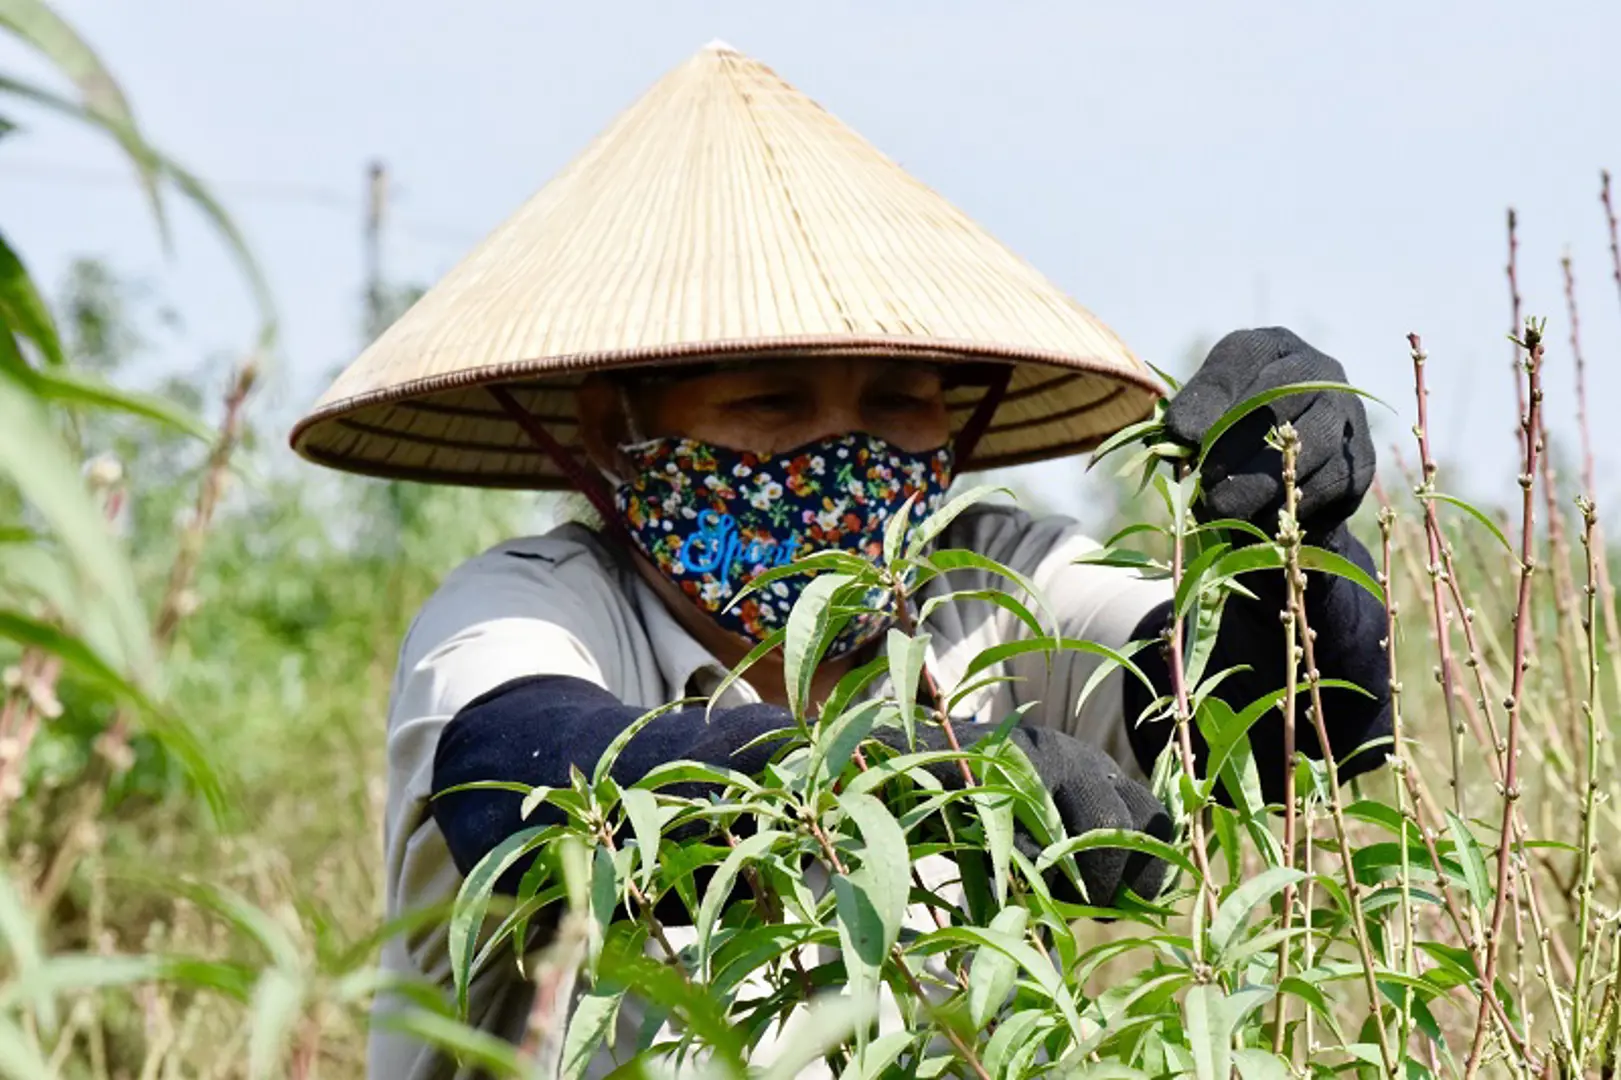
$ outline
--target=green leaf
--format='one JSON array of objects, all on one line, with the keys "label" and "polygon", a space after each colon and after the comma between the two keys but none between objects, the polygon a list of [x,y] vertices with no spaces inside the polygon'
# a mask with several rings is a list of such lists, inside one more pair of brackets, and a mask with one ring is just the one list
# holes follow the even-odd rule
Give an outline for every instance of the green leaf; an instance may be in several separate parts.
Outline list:
[{"label": "green leaf", "polygon": [[1292,867],[1272,867],[1246,881],[1233,891],[1218,909],[1209,927],[1210,946],[1219,954],[1227,949],[1235,934],[1245,925],[1253,908],[1300,881],[1306,874]]},{"label": "green leaf", "polygon": [[1257,394],[1235,405],[1222,414],[1201,437],[1197,464],[1202,467],[1205,458],[1223,434],[1252,412],[1284,397],[1297,394],[1330,391],[1351,393],[1385,405],[1383,401],[1371,394],[1343,382],[1331,381],[1308,381],[1272,388]]},{"label": "green leaf", "polygon": [[[0,328],[32,342],[47,366],[60,367],[64,362],[64,354],[50,311],[18,256],[0,234]],[[1,5],[9,0],[0,0]]]},{"label": "green leaf", "polygon": [[[1146,362],[1150,368],[1172,393],[1180,390],[1182,383],[1178,378],[1170,372],[1150,362]],[[1162,415],[1165,402],[1163,396],[1155,405],[1156,416]]]},{"label": "green leaf", "polygon": [[940,573],[949,573],[966,569],[972,569],[1002,577],[1015,583],[1029,596],[1039,604],[1041,599],[1040,593],[1025,576],[995,560],[976,552],[953,549],[947,549],[935,552],[928,558],[926,565]]},{"label": "green leaf", "polygon": [[917,621],[920,626],[926,623],[936,610],[945,605],[966,602],[978,601],[990,603],[1009,612],[1034,634],[1039,636],[1046,633],[1038,619],[1029,611],[1028,607],[1006,592],[994,588],[984,589],[967,589],[931,596],[921,608]]},{"label": "green leaf", "polygon": [[252,1003],[247,1072],[250,1080],[264,1080],[275,1073],[289,1036],[301,1012],[304,992],[292,974],[278,968],[269,968],[262,974],[256,986]]},{"label": "green leaf", "polygon": [[729,611],[749,595],[759,592],[778,581],[794,577],[807,576],[824,571],[837,571],[857,576],[874,575],[873,565],[860,555],[840,549],[829,549],[798,557],[785,566],[771,568],[752,577],[736,592],[723,611]]},{"label": "green leaf", "polygon": [[1190,532],[1195,535],[1206,533],[1239,532],[1263,543],[1273,543],[1275,538],[1271,536],[1251,522],[1233,518],[1222,518],[1199,522]]},{"label": "green leaf", "polygon": [[1241,1080],[1292,1080],[1293,1074],[1287,1062],[1268,1051],[1251,1048],[1243,1048],[1233,1051],[1233,1058]]},{"label": "green leaf", "polygon": [[477,790],[500,790],[530,796],[536,791],[551,792],[550,788],[534,788],[528,785],[514,781],[469,781],[435,791],[429,797],[430,802],[451,794]]},{"label": "green leaf", "polygon": [[1487,910],[1494,892],[1493,886],[1489,879],[1485,860],[1480,846],[1468,824],[1462,820],[1451,810],[1445,810],[1449,832],[1454,841],[1455,853],[1462,870],[1466,888],[1476,909],[1482,912]]},{"label": "green leaf", "polygon": [[739,874],[745,865],[759,860],[779,841],[785,838],[785,834],[775,830],[763,830],[741,840],[730,852],[712,877],[705,891],[696,922],[697,970],[707,975],[711,952],[713,931],[723,906],[731,894]]},{"label": "green leaf", "polygon": [[1300,564],[1304,569],[1345,578],[1362,587],[1383,605],[1385,601],[1384,589],[1362,569],[1344,557],[1321,548],[1304,545],[1300,550]]},{"label": "green leaf", "polygon": [[894,706],[884,701],[871,701],[846,710],[830,719],[823,719],[815,733],[810,764],[807,775],[819,782],[829,781],[843,771],[848,764],[856,748],[867,738],[886,712],[893,712]]},{"label": "green leaf", "polygon": [[912,1043],[916,1036],[910,1032],[900,1031],[882,1035],[861,1047],[852,1055],[850,1065],[840,1076],[840,1080],[875,1080],[884,1075],[901,1053]]},{"label": "green leaf", "polygon": [[836,632],[832,608],[836,594],[855,580],[853,575],[842,573],[824,573],[817,576],[807,585],[787,618],[784,643],[784,681],[790,708],[796,718],[803,719],[806,715],[817,665]]},{"label": "green leaf", "polygon": [[747,775],[724,767],[688,761],[674,761],[655,766],[632,786],[648,790],[654,790],[674,784],[699,783],[718,784],[726,788],[735,787],[752,795],[761,792],[760,785]]},{"label": "green leaf", "polygon": [[1225,554],[1215,568],[1212,578],[1213,583],[1225,582],[1243,574],[1260,570],[1274,570],[1283,568],[1285,558],[1280,548],[1274,543],[1268,542],[1231,550]]},{"label": "green leaf", "polygon": [[835,875],[830,882],[836,899],[837,924],[848,986],[853,994],[862,997],[876,993],[887,951],[884,946],[886,931],[876,903],[868,893],[872,875],[859,870],[852,875]]},{"label": "green leaf", "polygon": [[1011,495],[1007,488],[991,485],[977,485],[955,496],[943,506],[932,514],[915,530],[906,550],[906,558],[916,560],[961,514],[992,495],[999,493]]},{"label": "green leaf", "polygon": [[538,888],[551,874],[552,868],[538,861],[521,878],[518,896],[519,902],[485,939],[470,969],[475,972],[482,971],[491,958],[509,941],[515,941],[515,957],[519,970],[523,970],[528,939],[529,923],[535,913],[563,898],[567,890],[560,881],[544,889]]},{"label": "green leaf", "polygon": [[1211,824],[1228,870],[1227,878],[1230,886],[1242,873],[1244,851],[1241,844],[1236,815],[1224,806],[1212,805],[1209,809]]},{"label": "green leaf", "polygon": [[592,881],[592,848],[587,846],[587,838],[577,833],[565,833],[560,838],[553,849],[564,887],[569,909],[574,912],[587,912],[590,906]]},{"label": "green leaf", "polygon": [[1011,958],[1033,981],[1035,985],[1059,1010],[1075,1039],[1080,1040],[1086,1036],[1071,992],[1047,955],[1033,948],[1024,941],[986,927],[948,926],[921,935],[908,950],[909,954],[925,955],[948,948],[954,944],[967,944],[991,948]]},{"label": "green leaf", "polygon": [[[968,1001],[970,1018],[975,1030],[983,1030],[996,1015],[1012,990],[1017,973],[1017,966],[1012,958],[999,951],[982,946],[974,954],[969,973]],[[990,929],[1013,938],[1022,938],[1028,922],[1028,909],[1017,906],[1002,908],[991,922]]]},{"label": "green leaf", "polygon": [[[1076,697],[1072,707],[1071,716],[1080,717],[1084,707],[1106,678],[1112,674],[1118,666],[1112,659],[1104,658],[1094,666]],[[1146,639],[1125,644],[1119,651],[1122,656],[1130,658],[1154,643]],[[1126,718],[1127,723],[1134,723],[1137,718]]]},{"label": "green leaf", "polygon": [[1223,994],[1219,985],[1208,983],[1190,987],[1183,1002],[1184,1023],[1197,1077],[1201,1080],[1230,1080],[1231,1068],[1230,1036],[1223,1015]]},{"label": "green leaf", "polygon": [[1514,554],[1513,546],[1498,524],[1488,515],[1470,503],[1454,496],[1437,492],[1418,494],[1419,499],[1428,499],[1446,503],[1462,510],[1469,514],[1491,534],[1510,555]]},{"label": "green leaf", "polygon": [[1213,565],[1230,549],[1227,543],[1216,543],[1203,551],[1185,568],[1184,573],[1175,593],[1173,610],[1177,619],[1186,616],[1190,602],[1196,601],[1204,578]]},{"label": "green leaf", "polygon": [[659,706],[644,713],[615,735],[596,763],[591,780],[592,789],[599,789],[623,750],[634,736],[654,720],[665,714],[702,700],[698,698],[684,698]]},{"label": "green leaf", "polygon": [[[524,797],[520,805],[520,818],[527,821],[540,806],[553,800],[553,794],[559,795],[559,802],[563,797],[573,795],[573,791],[567,791],[543,785],[539,785],[523,791]],[[463,788],[487,786],[494,787],[498,786],[510,789],[520,789],[526,786],[513,782],[474,782],[459,787]],[[435,798],[458,788],[435,793]]]},{"label": "green leaf", "polygon": [[809,1066],[846,1039],[851,1033],[872,1023],[879,1013],[876,996],[848,997],[827,993],[812,1002],[803,1020],[792,1029],[773,1062],[764,1073],[761,1080],[792,1080]]},{"label": "green leaf", "polygon": [[891,629],[888,633],[886,645],[892,688],[896,696],[900,719],[906,734],[909,749],[916,749],[916,718],[917,690],[926,659],[929,635],[910,636],[897,629]]},{"label": "green leaf", "polygon": [[1089,565],[1119,568],[1151,570],[1168,573],[1169,569],[1165,562],[1135,549],[1123,549],[1110,546],[1084,553],[1071,560],[1071,565]]},{"label": "green leaf", "polygon": [[883,558],[885,566],[892,566],[901,556],[902,548],[918,498],[918,493],[910,495],[892,517],[886,526],[883,547]]},{"label": "green leaf", "polygon": [[498,1077],[517,1077],[523,1073],[516,1046],[507,1040],[468,1026],[444,1015],[418,1008],[380,1014],[373,1023],[383,1029],[408,1035],[448,1053],[458,1060],[478,1066]]},{"label": "green leaf", "polygon": [[1344,1045],[1341,1049],[1355,1059],[1382,1069],[1383,1065],[1382,1051],[1378,1043],[1372,1042],[1355,1042]]},{"label": "green leaf", "polygon": [[910,856],[904,834],[893,816],[880,800],[868,794],[846,791],[838,796],[838,804],[859,830],[862,840],[861,869],[851,876],[860,876],[882,928],[882,952],[886,953],[898,939],[910,890]]},{"label": "green leaf", "polygon": [[1378,984],[1382,995],[1399,1009],[1405,1005],[1410,1011],[1420,1031],[1446,1053],[1446,1041],[1442,1030],[1425,999],[1435,997],[1439,992],[1437,987],[1420,979],[1411,979],[1419,985],[1413,988],[1405,978],[1399,981],[1388,978],[1388,973],[1380,973]]},{"label": "green leaf", "polygon": [[1149,522],[1135,522],[1122,527],[1104,541],[1102,545],[1104,549],[1114,549],[1126,538],[1141,533],[1148,533],[1169,538],[1169,532],[1165,527]]},{"label": "green leaf", "polygon": [[594,932],[588,932],[586,971],[594,977],[607,931],[612,924],[614,912],[621,897],[629,893],[621,884],[628,875],[628,860],[633,854],[628,851],[612,852],[605,846],[598,846],[593,849],[589,876],[591,916],[596,925]]},{"label": "green leaf", "polygon": [[[1055,1018],[1046,1010],[1026,1009],[1015,1013],[1002,1022],[986,1044],[982,1057],[983,1066],[993,1079],[1017,1077],[1025,1075],[1017,1064],[1025,1049],[1041,1049],[1042,1037],[1055,1025]],[[976,953],[976,964],[980,961]]]},{"label": "green leaf", "polygon": [[1094,467],[1120,447],[1152,437],[1156,437],[1163,428],[1163,421],[1157,417],[1152,417],[1124,427],[1097,446],[1093,451],[1087,466],[1088,471]]},{"label": "green leaf", "polygon": [[1363,799],[1346,806],[1343,811],[1344,816],[1379,826],[1400,837],[1406,832],[1411,832],[1413,828],[1405,819],[1399,810],[1375,799]]},{"label": "green leaf", "polygon": [[[1197,868],[1189,858],[1173,846],[1152,836],[1128,829],[1093,829],[1078,837],[1069,838],[1050,845],[1043,850],[1036,863],[1038,873],[1043,872],[1063,858],[1071,857],[1087,850],[1111,848],[1135,851],[1156,857],[1197,877]],[[1110,898],[1102,898],[1098,903],[1106,904]]]},{"label": "green leaf", "polygon": [[981,787],[974,789],[970,797],[984,832],[986,848],[991,858],[991,882],[997,906],[1006,905],[1009,880],[1009,868],[1014,845],[1014,817],[1012,800],[1005,796],[989,792]]},{"label": "green leaf", "polygon": [[773,631],[764,639],[751,648],[742,660],[727,672],[709,696],[705,714],[706,723],[710,719],[717,704],[734,684],[741,680],[748,670],[768,654],[781,646],[786,636],[786,630],[780,629]]},{"label": "green leaf", "polygon": [[[1279,981],[1277,989],[1279,993],[1291,994],[1302,999],[1314,1012],[1328,1024],[1336,1039],[1341,1043],[1345,1042],[1345,1037],[1339,1026],[1333,1004],[1314,982],[1304,976],[1290,975]],[[1315,972],[1314,975],[1320,977],[1322,972]]]},{"label": "green leaf", "polygon": [[1135,663],[1125,653],[1094,642],[1071,638],[1044,637],[1006,642],[983,650],[972,659],[961,678],[967,680],[988,668],[1019,656],[1041,652],[1049,653],[1075,651],[1104,658],[1129,672],[1154,695],[1159,694],[1153,684]]},{"label": "green leaf", "polygon": [[474,955],[474,946],[496,882],[520,858],[539,847],[558,831],[556,825],[525,829],[513,834],[490,851],[467,875],[458,891],[448,929],[448,944],[456,993],[458,1016],[467,1017],[468,990],[472,974],[471,961]]},{"label": "green leaf", "polygon": [[1076,1080],[1153,1080],[1149,1073],[1117,1061],[1103,1060],[1095,1062],[1086,1062],[1075,1072],[1069,1075]]},{"label": "green leaf", "polygon": [[840,678],[820,709],[820,714],[824,722],[839,716],[874,682],[890,669],[887,656],[880,655],[848,671]]},{"label": "green leaf", "polygon": [[641,862],[641,884],[644,890],[656,871],[661,838],[662,820],[656,796],[645,789],[631,788],[621,791],[621,804],[632,827]]},{"label": "green leaf", "polygon": [[1251,759],[1247,731],[1282,698],[1282,692],[1259,699],[1237,716],[1222,698],[1204,695],[1201,689],[1195,709],[1195,720],[1208,748],[1204,791],[1207,795],[1218,781],[1223,782],[1234,799],[1234,805],[1248,815],[1256,813],[1261,805],[1257,776],[1254,791],[1249,788]]},{"label": "green leaf", "polygon": [[1222,1004],[1222,1016],[1227,1029],[1229,1041],[1237,1034],[1250,1015],[1274,997],[1276,992],[1272,987],[1264,985],[1244,985],[1234,990],[1226,996]]},{"label": "green leaf", "polygon": [[561,1080],[580,1080],[597,1050],[612,1030],[626,992],[625,988],[609,991],[600,988],[583,994],[577,1000],[567,1022],[567,1030],[562,1051]]}]

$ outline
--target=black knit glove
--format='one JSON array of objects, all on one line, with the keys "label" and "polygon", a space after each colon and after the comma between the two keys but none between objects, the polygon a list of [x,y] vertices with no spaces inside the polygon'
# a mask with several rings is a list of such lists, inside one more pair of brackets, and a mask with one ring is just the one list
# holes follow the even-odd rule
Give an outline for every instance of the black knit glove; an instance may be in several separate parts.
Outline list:
[{"label": "black knit glove", "polygon": [[[1173,830],[1168,812],[1146,787],[1123,775],[1119,766],[1110,756],[1094,746],[1051,729],[1020,726],[1009,731],[1008,740],[1027,756],[1052,798],[1068,836],[1077,837],[1096,829],[1127,829],[1169,841]],[[1077,857],[1079,875],[1086,888],[1086,897],[1077,894],[1066,875],[1056,869],[1047,875],[1049,886],[1060,901],[1110,906],[1126,884],[1144,899],[1156,896],[1164,885],[1166,865],[1159,859],[1123,849],[1101,848],[1081,852]],[[949,788],[961,786],[962,776],[957,761],[937,764],[928,771]],[[1042,846],[1021,828],[1015,831],[1015,846],[1033,862],[1040,856]],[[933,727],[917,731],[920,748],[945,749],[947,745],[941,730]],[[903,749],[903,739],[893,728],[874,733],[885,742]]]},{"label": "black knit glove", "polygon": [[[1267,431],[1287,419],[1300,435],[1297,481],[1300,495],[1299,518],[1310,542],[1346,558],[1371,576],[1377,572],[1371,556],[1345,524],[1369,487],[1377,463],[1360,397],[1340,390],[1287,395],[1253,412],[1222,435],[1205,460],[1201,476],[1202,500],[1195,512],[1204,520],[1236,517],[1273,534],[1282,500],[1281,454],[1264,444]],[[1351,580],[1310,571],[1305,599],[1307,616],[1316,637],[1315,659],[1321,676],[1353,682],[1366,693],[1334,688],[1323,690],[1325,723],[1342,782],[1383,762],[1384,749],[1353,753],[1390,735],[1392,723],[1384,605]],[[1165,420],[1170,437],[1195,448],[1223,412],[1264,390],[1302,382],[1346,382],[1344,367],[1284,328],[1237,331],[1222,339],[1166,409]],[[1287,602],[1281,570],[1247,572],[1240,580],[1254,594],[1229,596],[1205,670],[1232,672],[1213,693],[1237,712],[1286,682],[1279,613]],[[1134,724],[1155,697],[1170,693],[1171,680],[1164,648],[1136,654],[1153,691],[1130,679],[1123,681],[1123,711],[1139,766],[1148,771],[1174,731],[1170,718]],[[1283,758],[1282,716],[1270,709],[1248,731],[1264,798],[1280,802],[1290,763]],[[1136,641],[1159,637],[1173,616],[1168,600],[1145,614],[1132,636]],[[1298,751],[1315,760],[1323,756],[1313,727],[1306,724],[1296,731]],[[1202,772],[1206,747],[1199,731],[1192,731],[1193,750]]]},{"label": "black knit glove", "polygon": [[[1201,474],[1202,502],[1199,515],[1205,519],[1235,518],[1253,523],[1271,534],[1283,502],[1281,454],[1264,443],[1269,430],[1286,420],[1300,433],[1297,473],[1300,522],[1310,536],[1321,537],[1354,513],[1373,478],[1376,461],[1363,404],[1359,396],[1339,390],[1287,395],[1251,413],[1221,436],[1204,462]],[[1164,418],[1168,434],[1177,441],[1196,448],[1205,434],[1228,409],[1265,390],[1301,382],[1347,381],[1343,366],[1282,327],[1234,331],[1216,344],[1203,364],[1169,403]]]},{"label": "black knit glove", "polygon": [[[1123,775],[1117,762],[1097,747],[1054,730],[1034,727],[1017,727],[1008,736],[1030,760],[1053,799],[1068,835],[1075,838],[1095,829],[1128,829],[1168,841],[1172,838],[1172,822],[1166,809],[1146,787]],[[1096,848],[1079,853],[1078,870],[1092,904],[1107,906],[1115,900],[1123,885],[1129,885],[1141,898],[1152,899],[1164,886],[1167,865],[1161,860],[1138,852],[1114,848]],[[1052,887],[1060,900],[1080,903],[1067,878],[1060,874],[1052,876]],[[1040,852],[1033,839],[1019,832],[1014,842],[1032,861]]]}]

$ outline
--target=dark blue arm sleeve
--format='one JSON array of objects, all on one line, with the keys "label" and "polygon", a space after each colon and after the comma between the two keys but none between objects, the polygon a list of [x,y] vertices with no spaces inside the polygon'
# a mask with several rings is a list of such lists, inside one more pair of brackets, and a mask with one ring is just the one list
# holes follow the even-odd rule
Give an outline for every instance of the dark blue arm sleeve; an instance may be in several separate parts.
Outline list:
[{"label": "dark blue arm sleeve", "polygon": [[[434,758],[432,812],[457,866],[464,875],[501,842],[522,828],[561,821],[561,812],[544,804],[526,821],[519,815],[523,796],[509,791],[476,790],[439,794],[472,781],[510,781],[532,786],[568,787],[572,765],[589,774],[608,745],[646,710],[620,702],[613,694],[586,680],[563,676],[531,676],[510,681],[468,703],[442,730]],[[761,704],[714,711],[707,719],[702,705],[659,716],[633,737],[615,762],[611,775],[621,784],[631,784],[658,765],[673,760],[692,760],[754,774],[764,768],[773,750],[772,741],[739,750],[761,736],[793,725],[789,712],[779,707]],[[521,874],[507,874],[499,888],[512,893]]]},{"label": "dark blue arm sleeve", "polygon": [[[1363,688],[1369,695],[1333,688],[1322,689],[1325,723],[1342,781],[1381,765],[1390,749],[1387,743],[1356,753],[1361,746],[1392,733],[1389,672],[1384,642],[1386,619],[1383,605],[1365,589],[1345,578],[1310,572],[1306,593],[1307,623],[1316,634],[1314,645],[1318,671],[1324,679],[1342,679]],[[1248,573],[1240,579],[1257,599],[1233,596],[1228,599],[1206,671],[1212,673],[1243,664],[1250,669],[1227,677],[1214,693],[1236,711],[1286,685],[1284,630],[1279,618],[1285,602],[1283,573],[1275,570]],[[1284,772],[1282,715],[1276,708],[1256,722],[1249,734],[1264,796],[1271,802],[1282,801]],[[1139,765],[1149,771],[1175,729],[1170,719],[1141,724],[1134,722],[1152,700],[1146,688],[1132,678],[1125,680],[1124,716]],[[1343,556],[1372,576],[1378,574],[1368,551],[1342,523],[1317,545]],[[1150,648],[1138,654],[1140,665],[1162,696],[1171,692],[1168,664],[1164,649]],[[1304,708],[1296,715],[1297,750],[1315,759],[1322,756],[1319,740]],[[1138,640],[1160,636],[1172,616],[1169,601],[1148,613],[1134,634]],[[1205,759],[1205,746],[1196,728],[1192,734],[1201,769]],[[1305,683],[1301,683],[1302,705],[1307,705]]]}]

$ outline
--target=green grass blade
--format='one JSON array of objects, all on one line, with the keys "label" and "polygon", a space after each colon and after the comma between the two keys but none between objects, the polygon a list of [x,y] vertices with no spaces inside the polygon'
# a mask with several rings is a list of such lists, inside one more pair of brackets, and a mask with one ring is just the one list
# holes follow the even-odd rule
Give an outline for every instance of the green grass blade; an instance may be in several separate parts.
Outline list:
[{"label": "green grass blade", "polygon": [[63,366],[65,356],[51,313],[17,254],[0,234],[0,327],[34,343],[47,367]]},{"label": "green grass blade", "polygon": [[84,110],[118,127],[117,138],[136,167],[140,183],[160,231],[167,243],[167,229],[153,156],[136,127],[133,112],[118,82],[88,43],[43,0],[0,0],[0,24],[42,55],[75,84],[81,96]]}]

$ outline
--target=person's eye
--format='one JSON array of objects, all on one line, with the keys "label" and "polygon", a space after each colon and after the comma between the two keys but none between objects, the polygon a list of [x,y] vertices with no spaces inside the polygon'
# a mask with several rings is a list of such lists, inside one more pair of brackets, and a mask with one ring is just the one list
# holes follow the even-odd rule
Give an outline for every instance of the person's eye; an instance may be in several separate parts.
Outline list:
[{"label": "person's eye", "polygon": [[890,411],[920,411],[932,408],[935,399],[927,395],[897,391],[888,391],[876,395],[872,403],[878,408]]},{"label": "person's eye", "polygon": [[744,412],[792,412],[800,403],[802,399],[797,395],[786,392],[772,392],[753,395],[733,400],[727,404],[730,410]]}]

